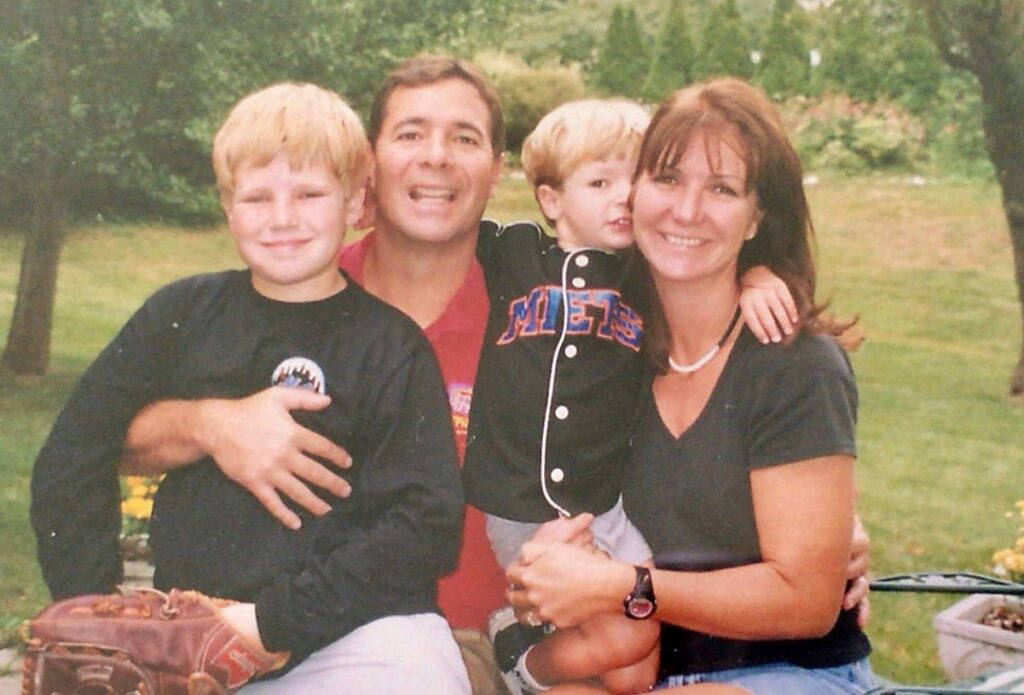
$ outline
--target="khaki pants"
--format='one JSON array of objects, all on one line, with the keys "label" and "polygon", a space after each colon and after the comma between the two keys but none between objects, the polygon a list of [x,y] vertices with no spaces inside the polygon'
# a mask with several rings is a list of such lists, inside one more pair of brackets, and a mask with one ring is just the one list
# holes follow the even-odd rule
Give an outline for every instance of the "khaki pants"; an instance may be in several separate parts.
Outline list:
[{"label": "khaki pants", "polygon": [[487,636],[478,631],[470,629],[453,630],[455,640],[459,647],[469,675],[473,695],[510,695],[496,663],[493,646]]}]

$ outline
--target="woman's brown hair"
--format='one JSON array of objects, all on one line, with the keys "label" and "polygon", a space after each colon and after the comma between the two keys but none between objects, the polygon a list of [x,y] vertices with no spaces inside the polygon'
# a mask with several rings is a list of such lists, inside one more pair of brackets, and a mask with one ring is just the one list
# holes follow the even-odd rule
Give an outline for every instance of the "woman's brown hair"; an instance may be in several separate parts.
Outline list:
[{"label": "woman's brown hair", "polygon": [[[677,165],[691,141],[701,134],[726,141],[740,153],[747,167],[747,192],[754,191],[762,216],[756,235],[744,243],[738,258],[737,281],[749,269],[758,265],[766,266],[786,283],[795,299],[802,330],[838,334],[851,324],[839,324],[821,315],[827,304],[815,304],[816,274],[814,256],[814,231],[803,186],[803,172],[800,160],[784,129],[778,110],[762,91],[739,79],[723,78],[695,84],[678,91],[663,102],[653,117],[641,146],[635,181],[644,174],[655,176]],[[640,265],[650,294],[650,310],[645,332],[646,352],[660,370],[666,370],[671,337],[646,262]]]}]

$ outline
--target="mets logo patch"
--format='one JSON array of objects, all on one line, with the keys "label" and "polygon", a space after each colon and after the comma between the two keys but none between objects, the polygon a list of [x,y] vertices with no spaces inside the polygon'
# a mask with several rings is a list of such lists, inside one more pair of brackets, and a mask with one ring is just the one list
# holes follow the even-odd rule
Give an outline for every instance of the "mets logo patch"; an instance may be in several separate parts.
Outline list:
[{"label": "mets logo patch", "polygon": [[299,388],[310,390],[323,395],[326,391],[325,377],[321,368],[313,361],[303,357],[290,357],[281,362],[274,370],[271,379],[271,386],[283,386]]}]

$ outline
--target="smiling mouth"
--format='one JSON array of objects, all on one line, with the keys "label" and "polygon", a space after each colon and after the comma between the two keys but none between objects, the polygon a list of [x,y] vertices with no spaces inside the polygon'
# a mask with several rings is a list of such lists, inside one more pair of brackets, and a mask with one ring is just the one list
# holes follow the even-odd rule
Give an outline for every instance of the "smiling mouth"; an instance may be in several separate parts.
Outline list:
[{"label": "smiling mouth", "polygon": [[263,246],[271,250],[293,250],[299,248],[309,241],[306,239],[292,239],[288,240],[277,240],[269,242],[265,242]]},{"label": "smiling mouth", "polygon": [[409,194],[411,199],[415,201],[426,201],[453,202],[455,199],[455,193],[452,189],[444,188],[414,187]]},{"label": "smiling mouth", "polygon": [[705,240],[700,238],[690,237],[684,237],[666,234],[660,234],[659,236],[670,246],[682,248],[692,248],[704,244]]}]

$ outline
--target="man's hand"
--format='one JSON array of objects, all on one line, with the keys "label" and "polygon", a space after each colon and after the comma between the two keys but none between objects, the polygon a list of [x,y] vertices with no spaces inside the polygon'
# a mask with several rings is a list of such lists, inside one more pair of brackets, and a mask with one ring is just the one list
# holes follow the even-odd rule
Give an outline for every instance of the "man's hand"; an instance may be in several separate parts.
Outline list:
[{"label": "man's hand", "polygon": [[320,410],[330,405],[329,397],[298,388],[272,387],[245,398],[236,400],[213,399],[196,401],[171,401],[154,403],[142,410],[132,423],[126,441],[126,459],[122,465],[122,472],[156,473],[191,462],[203,455],[210,455],[226,475],[253,494],[278,520],[291,529],[299,529],[301,520],[282,500],[282,494],[313,514],[322,515],[330,511],[330,505],[310,490],[310,483],[337,497],[346,497],[352,492],[348,483],[315,457],[346,469],[352,464],[347,452],[326,438],[296,423],[290,410]]},{"label": "man's hand", "polygon": [[855,515],[851,553],[846,575],[849,582],[847,590],[843,600],[843,608],[848,610],[857,607],[858,611],[858,623],[861,628],[866,628],[870,618],[869,583],[868,574],[870,567],[870,559],[869,555],[870,539],[864,528],[859,515]]}]

